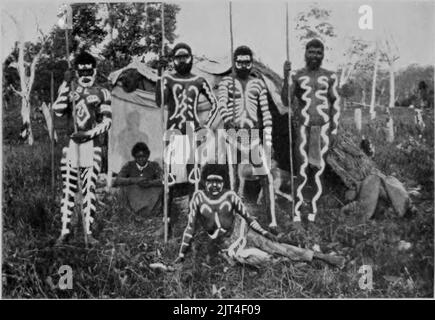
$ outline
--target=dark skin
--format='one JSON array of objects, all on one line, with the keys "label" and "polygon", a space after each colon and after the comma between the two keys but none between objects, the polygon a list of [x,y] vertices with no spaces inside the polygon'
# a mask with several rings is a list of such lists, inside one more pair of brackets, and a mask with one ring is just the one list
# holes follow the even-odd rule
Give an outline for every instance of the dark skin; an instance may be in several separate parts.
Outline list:
[{"label": "dark skin", "polygon": [[[236,57],[235,61],[236,63],[236,67],[235,65],[236,70],[249,70],[250,73],[250,71],[252,67],[252,59],[249,61],[240,61],[239,62],[238,57]],[[236,76],[239,81],[241,82],[243,90],[245,90],[246,86],[246,85],[251,78],[252,80],[252,78],[249,73],[245,79],[237,75],[237,71],[236,73]],[[237,66],[240,65],[240,67]]]},{"label": "dark skin", "polygon": [[[306,68],[313,72],[317,71],[320,67],[324,58],[324,49],[320,47],[310,47],[306,50],[305,54]],[[281,97],[284,104],[288,104],[288,92],[289,76],[291,69],[291,65],[290,61],[285,61],[283,67],[284,82],[284,86]],[[332,149],[336,143],[336,136],[329,134],[329,145]]]},{"label": "dark skin", "polygon": [[[184,62],[184,63],[188,63],[189,59],[193,59],[191,55],[179,55],[174,57],[174,64],[177,65]],[[190,72],[184,74],[177,72],[176,73],[176,77],[181,78],[188,79],[194,77],[194,75]]]},{"label": "dark skin", "polygon": [[[252,67],[252,59],[249,61],[240,61],[238,60],[238,56],[236,56],[235,61],[237,63],[235,66],[236,71],[242,69],[246,70],[249,69],[249,71]],[[243,78],[237,75],[237,71],[236,73],[236,77],[240,82],[242,86],[242,89],[245,90],[247,82],[252,79],[250,72],[246,78]],[[236,126],[232,122],[226,125],[229,127],[226,129],[236,128]],[[237,64],[241,65],[238,68]],[[250,65],[250,66],[248,65],[249,63]]]},{"label": "dark skin", "polygon": [[[212,178],[210,179],[206,179],[205,186],[205,192],[206,196],[210,199],[216,199],[220,198],[224,191],[224,182],[223,178],[219,179]],[[278,238],[274,235],[269,232],[266,232],[265,237],[273,241],[278,241]],[[174,264],[178,265],[184,261],[184,257],[180,256],[178,256],[174,262]],[[231,217],[227,217],[228,220],[226,221],[231,221],[231,225],[234,218],[233,217],[231,212]],[[223,226],[226,223],[222,223]],[[228,227],[227,230],[229,229]]]},{"label": "dark skin", "polygon": [[321,65],[322,61],[324,57],[324,52],[323,48],[317,47],[310,47],[306,50],[305,54],[306,66],[310,71],[315,71],[319,69]]},{"label": "dark skin", "polygon": [[[207,179],[205,185],[205,191],[206,195],[212,199],[216,199],[220,197],[222,193],[224,184],[223,179]],[[181,263],[184,262],[184,257],[183,257],[178,256],[174,262],[176,265]]]}]

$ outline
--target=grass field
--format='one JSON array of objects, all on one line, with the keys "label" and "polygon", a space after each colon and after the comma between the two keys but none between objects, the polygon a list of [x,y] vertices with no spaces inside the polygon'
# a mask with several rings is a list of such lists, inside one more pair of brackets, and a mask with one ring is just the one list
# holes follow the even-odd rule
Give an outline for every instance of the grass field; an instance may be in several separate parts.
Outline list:
[{"label": "grass field", "polygon": [[[416,216],[401,219],[390,213],[366,222],[357,216],[339,215],[340,197],[329,189],[321,200],[321,210],[315,225],[300,240],[302,245],[319,244],[324,253],[333,251],[346,257],[347,263],[342,271],[319,262],[309,264],[284,261],[258,270],[242,266],[229,267],[227,263],[218,259],[209,263],[206,259],[206,238],[200,234],[182,269],[174,272],[161,272],[150,269],[149,264],[153,262],[171,263],[176,257],[184,223],[179,223],[177,237],[164,246],[161,239],[151,235],[162,225],[159,216],[147,219],[129,215],[121,205],[116,194],[100,194],[95,235],[101,241],[98,246],[90,250],[84,248],[81,233],[76,234],[76,241],[61,249],[52,246],[60,231],[59,205],[61,192],[59,168],[56,168],[56,198],[52,194],[49,143],[40,124],[35,125],[35,146],[26,146],[10,139],[3,144],[3,272],[2,281],[4,297],[9,298],[304,298],[433,297],[434,227],[433,170],[433,112],[426,116],[426,130],[420,139],[413,123],[412,115],[408,109],[396,108],[393,112],[397,133],[395,143],[387,144],[382,129],[382,116],[363,131],[374,142],[377,152],[374,162],[387,174],[393,174],[409,188],[422,186],[421,194],[413,199],[418,210]],[[61,290],[57,285],[59,278],[58,270],[63,265],[70,265],[73,271],[73,290]],[[358,271],[362,265],[371,265],[373,272],[373,290],[362,290],[359,285],[361,275]],[[12,137],[11,128],[19,128],[13,115],[6,112],[3,119],[5,138]],[[341,130],[355,133],[352,110],[343,113]],[[283,226],[288,224],[288,203],[279,201],[278,220]],[[413,244],[410,250],[400,250],[398,244],[401,239]],[[254,214],[264,221],[260,208],[249,205]],[[59,163],[61,145],[56,146],[56,163]]]}]

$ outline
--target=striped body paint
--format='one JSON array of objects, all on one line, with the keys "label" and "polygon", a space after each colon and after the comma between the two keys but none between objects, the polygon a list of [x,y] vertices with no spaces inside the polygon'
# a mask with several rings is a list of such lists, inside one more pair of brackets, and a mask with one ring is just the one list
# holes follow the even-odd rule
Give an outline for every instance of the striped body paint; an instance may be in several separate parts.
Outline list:
[{"label": "striped body paint", "polygon": [[[318,70],[314,71],[304,68],[292,73],[292,82],[291,93],[295,100],[294,113],[294,117],[297,123],[298,127],[297,147],[295,156],[297,157],[299,167],[296,191],[297,202],[295,206],[295,212],[294,221],[301,221],[301,209],[304,204],[311,203],[311,211],[308,215],[309,221],[314,221],[318,210],[317,203],[323,192],[321,177],[325,169],[326,164],[324,159],[330,144],[330,137],[337,134],[338,123],[340,115],[339,98],[337,91],[337,78],[335,74],[322,68]],[[314,174],[313,179],[316,187],[316,191],[312,198],[308,201],[304,196],[305,190],[309,179],[307,170],[310,164],[313,169],[317,170]],[[312,154],[318,155],[318,162],[311,161]],[[310,150],[309,147],[315,147],[318,144],[319,150]],[[315,127],[321,128],[318,131],[311,129]]]},{"label": "striped body paint", "polygon": [[310,117],[307,111],[311,104],[311,98],[309,98],[312,88],[308,84],[310,80],[308,76],[303,76],[300,78],[301,84],[301,88],[305,90],[304,94],[302,95],[302,99],[304,103],[301,113],[303,117],[303,125],[300,126],[300,131],[301,141],[298,149],[303,160],[300,166],[299,173],[303,178],[302,182],[301,182],[297,188],[296,195],[298,200],[295,206],[295,211],[294,222],[301,222],[301,216],[300,208],[304,201],[302,191],[307,182],[308,178],[306,174],[306,169],[308,165],[308,155],[306,150],[307,142],[306,126],[309,125]]},{"label": "striped body paint", "polygon": [[[111,98],[110,92],[107,89],[96,86],[85,88],[78,86],[74,93],[70,93],[70,89],[67,83],[63,82],[58,91],[58,96],[53,106],[54,111],[57,116],[62,116],[68,112],[72,104],[72,98],[76,103],[76,109],[77,129],[85,134],[88,140],[85,144],[90,145],[90,149],[85,147],[87,154],[79,154],[79,157],[87,160],[77,161],[77,145],[73,144],[63,149],[63,155],[61,161],[61,171],[63,187],[63,195],[60,209],[62,217],[62,222],[61,237],[70,233],[69,225],[75,204],[75,195],[78,190],[78,174],[80,174],[81,187],[83,199],[83,208],[85,219],[85,228],[87,234],[91,235],[91,226],[94,220],[94,215],[96,211],[96,197],[95,192],[98,175],[101,171],[102,151],[100,147],[94,146],[93,140],[108,131],[112,125]],[[97,118],[103,119],[97,123]]]},{"label": "striped body paint", "polygon": [[[268,166],[269,161],[266,161],[266,155],[265,148],[271,149],[272,145],[272,117],[269,108],[266,83],[260,78],[250,78],[243,86],[240,79],[227,76],[222,78],[219,84],[218,107],[221,117],[227,127],[235,127],[235,130],[244,129],[251,133],[249,139],[250,144],[244,148],[235,141],[227,138],[227,157],[230,169],[230,180],[233,191],[236,187],[236,181],[232,174],[239,174],[238,165],[232,166],[236,157],[230,145],[236,143],[235,147],[239,149],[241,154],[246,155],[246,149],[251,150],[258,150],[259,157],[262,161],[261,171],[267,180],[267,186],[265,186],[268,196],[268,209],[270,213],[271,220],[270,227],[277,227],[275,212],[275,201],[273,185],[273,179]],[[253,141],[257,141],[252,133],[251,129],[259,129],[262,127],[264,134],[263,146],[253,146]],[[240,187],[243,187],[243,178],[239,175]],[[254,166],[259,166],[249,158],[249,162]],[[258,116],[259,112],[261,114],[262,124]]]},{"label": "striped body paint", "polygon": [[[217,102],[210,85],[207,80],[202,77],[195,75],[189,78],[181,78],[174,75],[165,75],[163,78],[163,88],[164,104],[168,110],[167,130],[179,130],[183,137],[182,145],[175,146],[172,141],[167,148],[166,156],[167,162],[172,164],[169,168],[169,184],[172,185],[186,181],[195,185],[195,190],[198,189],[199,176],[198,153],[194,137],[193,145],[186,134],[188,124],[193,125],[193,132],[200,128],[200,120],[198,114],[198,104],[200,95],[204,95],[211,105],[211,109],[204,126],[210,127],[217,115]],[[194,148],[193,153],[194,168],[190,171],[186,165],[192,148]],[[161,105],[161,94],[160,90],[156,90],[156,101],[157,105]]]},{"label": "striped body paint", "polygon": [[221,195],[217,198],[210,198],[204,191],[200,190],[195,192],[190,203],[190,209],[188,223],[183,234],[183,238],[179,253],[180,256],[184,256],[190,246],[191,241],[195,233],[195,228],[198,221],[207,232],[211,239],[215,240],[226,236],[232,231],[235,215],[236,214],[240,215],[252,229],[264,235],[267,232],[250,216],[240,198],[234,191],[223,191]]},{"label": "striped body paint", "polygon": [[[196,130],[200,125],[197,108],[199,99],[201,94],[204,95],[211,105],[212,106],[208,118],[205,123],[208,128],[216,117],[217,111],[217,102],[210,85],[204,78],[194,75],[190,78],[179,78],[173,75],[167,75],[163,77],[164,94],[165,104],[168,109],[168,114],[167,129],[179,129],[183,135],[186,131],[186,122],[193,122]],[[156,101],[159,106],[160,104],[160,90],[156,90]]]},{"label": "striped body paint", "polygon": [[96,198],[95,191],[98,175],[101,170],[101,147],[94,147],[93,167],[83,167],[77,168],[72,166],[68,158],[68,148],[63,148],[63,155],[61,161],[61,172],[63,187],[63,197],[61,201],[61,217],[62,224],[61,235],[66,235],[70,233],[69,226],[75,203],[75,195],[78,190],[78,182],[77,175],[79,171],[82,184],[83,204],[83,208],[85,219],[86,233],[90,234],[92,233],[90,227],[94,220],[94,215],[96,211]]}]

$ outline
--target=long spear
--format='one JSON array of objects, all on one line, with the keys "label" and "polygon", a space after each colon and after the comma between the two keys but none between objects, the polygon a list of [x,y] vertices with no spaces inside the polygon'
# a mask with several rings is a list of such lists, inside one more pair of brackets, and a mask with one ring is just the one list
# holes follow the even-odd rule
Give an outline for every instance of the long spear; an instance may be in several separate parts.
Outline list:
[{"label": "long spear", "polygon": [[[163,136],[163,169],[164,189],[163,204],[164,226],[164,242],[167,243],[168,239],[168,190],[168,163],[166,163],[165,150],[166,146],[165,139],[165,133]],[[163,71],[163,65],[159,67],[160,78],[161,110],[162,121],[163,131],[167,130],[166,129],[165,121],[164,102],[164,94]],[[164,53],[164,40],[165,36],[164,21],[164,4],[162,1],[161,6],[161,17],[162,39],[162,44],[161,51],[160,60],[162,60]]]},{"label": "long spear", "polygon": [[[291,211],[290,213],[293,220],[294,216],[294,177],[293,158],[293,154],[292,149],[293,145],[292,140],[292,131],[291,108],[291,93],[290,88],[291,90],[292,79],[290,75],[288,78],[288,84],[283,84],[288,86],[288,110],[289,142],[289,152],[290,160],[289,158],[290,166],[290,171],[291,193],[292,198],[291,207]],[[287,61],[290,61],[289,36],[289,29],[288,6],[288,2],[286,2],[286,55]]]},{"label": "long spear", "polygon": [[[54,83],[53,70],[51,71],[50,86],[50,98],[51,102],[50,115],[52,124],[50,129],[51,133],[50,149],[51,155],[51,175],[52,193],[53,199],[55,196],[55,181],[54,154],[54,112],[53,108],[54,100]],[[53,62],[53,57],[52,60]]]},{"label": "long spear", "polygon": [[[232,74],[233,94],[233,99],[235,99],[234,95],[235,93],[235,69],[233,51],[234,46],[233,41],[233,33],[232,14],[232,3],[230,0],[229,5],[229,13],[230,33],[230,50],[231,50],[230,54],[232,66]],[[233,105],[232,120],[234,125],[235,121],[235,105]]]},{"label": "long spear", "polygon": [[[232,67],[231,68],[232,85],[233,91],[232,89],[234,104],[233,102],[232,120],[233,128],[235,125],[235,113],[236,109],[235,104],[235,69],[233,51],[233,35],[232,12],[232,3],[230,0],[229,5],[229,14],[230,36],[230,50],[231,50],[230,54]],[[227,154],[229,173],[231,190],[235,190],[235,175],[232,160],[231,146],[229,145],[229,141],[227,141]]]}]

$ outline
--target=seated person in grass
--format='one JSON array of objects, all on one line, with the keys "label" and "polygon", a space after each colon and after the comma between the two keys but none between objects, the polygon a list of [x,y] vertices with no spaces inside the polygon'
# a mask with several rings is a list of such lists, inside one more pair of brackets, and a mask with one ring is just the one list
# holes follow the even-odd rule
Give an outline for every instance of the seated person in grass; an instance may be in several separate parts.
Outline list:
[{"label": "seated person in grass", "polygon": [[162,190],[162,170],[157,162],[149,161],[150,151],[147,145],[142,142],[138,142],[133,147],[131,153],[134,159],[126,163],[121,169],[113,183],[113,187],[121,187],[123,195],[126,200],[128,208],[135,214],[142,216],[148,216],[156,211],[161,203]]},{"label": "seated person in grass", "polygon": [[209,164],[203,167],[201,178],[201,182],[206,184],[204,190],[199,190],[195,192],[190,203],[190,209],[188,223],[184,232],[179,255],[175,263],[182,262],[198,227],[204,228],[211,240],[218,247],[225,258],[232,264],[237,262],[257,267],[273,261],[275,257],[280,256],[296,261],[310,261],[314,258],[321,259],[334,265],[344,266],[344,258],[337,256],[327,255],[301,248],[285,243],[279,242],[276,236],[263,229],[255,219],[250,216],[239,196],[233,191],[224,189],[224,180],[225,172],[218,166]]}]

